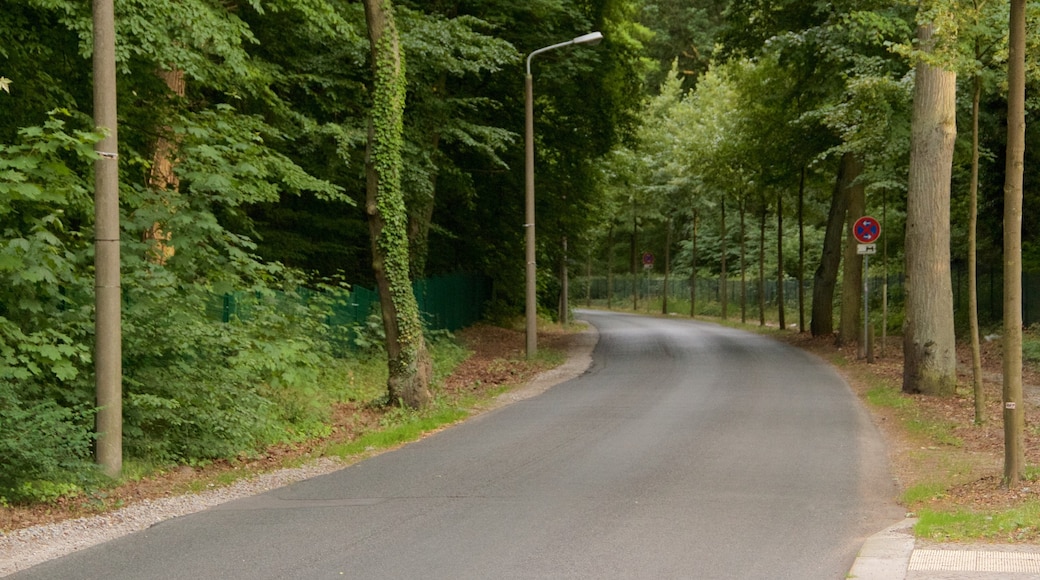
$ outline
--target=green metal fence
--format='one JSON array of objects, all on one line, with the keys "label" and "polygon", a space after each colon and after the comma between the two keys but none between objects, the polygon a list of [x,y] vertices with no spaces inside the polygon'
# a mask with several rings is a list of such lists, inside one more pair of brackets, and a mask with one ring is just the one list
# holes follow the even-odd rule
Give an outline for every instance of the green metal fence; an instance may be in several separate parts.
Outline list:
[{"label": "green metal fence", "polygon": [[[490,295],[490,280],[485,276],[474,273],[462,273],[415,281],[413,287],[420,311],[427,329],[455,331],[479,321],[483,313],[483,308]],[[336,297],[329,313],[328,323],[335,326],[355,326],[363,323],[373,314],[378,314],[380,310],[378,292],[362,287],[356,286]],[[235,318],[249,318],[248,293],[234,292],[215,297],[207,309],[208,316],[226,323]],[[276,300],[305,302],[313,299],[315,295],[312,291],[301,290],[296,297],[278,293]]]}]

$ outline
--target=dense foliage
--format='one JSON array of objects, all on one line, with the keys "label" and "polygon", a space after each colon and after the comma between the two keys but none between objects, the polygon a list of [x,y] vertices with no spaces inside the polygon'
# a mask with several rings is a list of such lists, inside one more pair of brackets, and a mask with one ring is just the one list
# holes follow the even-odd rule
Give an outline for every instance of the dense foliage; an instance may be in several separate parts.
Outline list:
[{"label": "dense foliage", "polygon": [[[400,178],[408,219],[408,268],[412,279],[471,269],[493,279],[493,315],[516,316],[523,303],[523,59],[531,51],[598,29],[606,36],[603,45],[547,52],[534,62],[540,308],[556,310],[561,263],[602,277],[641,276],[640,255],[653,252],[673,277],[739,280],[748,297],[740,312],[780,307],[765,301],[766,288],[809,279],[819,263],[840,158],[852,154],[862,161],[867,211],[885,220],[884,258],[870,262],[876,273],[899,273],[908,158],[916,6],[902,1],[558,0],[398,0],[394,4],[407,71]],[[365,160],[373,82],[363,7],[357,0],[183,0],[172,3],[117,1],[126,453],[148,462],[203,462],[322,432],[328,401],[340,395],[351,354],[343,352],[343,329],[328,325],[328,304],[339,292],[321,280],[373,286],[371,246],[365,216]],[[89,483],[93,421],[93,149],[90,4],[72,0],[5,0],[0,6],[0,240],[0,502],[55,497]],[[1004,84],[1006,2],[946,2],[955,36],[944,48],[966,87],[976,77],[981,85],[979,263],[999,263],[1004,161]],[[954,262],[965,260],[970,148],[962,137],[954,163],[952,243]],[[1038,139],[1035,97],[1028,107],[1024,223],[1040,221]],[[1027,270],[1040,268],[1040,230],[1026,227],[1023,254]],[[223,325],[214,298],[235,290],[242,314]],[[968,126],[972,108],[965,88],[958,124]]]},{"label": "dense foliage", "polygon": [[[352,354],[342,349],[348,330],[329,325],[329,308],[340,290],[320,283],[330,276],[349,284],[372,285],[371,252],[363,211],[365,143],[372,102],[372,78],[362,5],[347,0],[253,0],[235,3],[189,0],[166,6],[147,2],[116,2],[120,135],[125,452],[130,460],[195,463],[252,452],[272,443],[322,433],[329,402],[342,395]],[[0,502],[55,497],[88,483],[93,434],[93,152],[90,12],[88,5],[70,0],[15,0],[0,7],[0,181]],[[522,92],[521,53],[598,28],[623,28],[629,2],[549,0],[524,4],[489,0],[474,2],[400,2],[396,8],[408,68],[401,181],[408,214],[409,268],[413,277],[472,269],[495,276],[505,308],[514,300],[509,289],[523,265],[510,254],[523,232],[510,213],[523,176],[516,173]],[[583,167],[614,143],[626,106],[639,96],[630,79],[638,43],[617,41],[616,48],[578,54],[542,85],[566,122],[548,121],[543,151],[569,151],[578,138],[595,144],[568,157],[559,174]],[[220,296],[235,291],[238,315],[221,324]],[[577,99],[578,87],[601,86],[593,108]],[[595,191],[589,182],[576,187],[572,199],[591,199]],[[356,343],[368,343],[366,331],[351,332]]]}]

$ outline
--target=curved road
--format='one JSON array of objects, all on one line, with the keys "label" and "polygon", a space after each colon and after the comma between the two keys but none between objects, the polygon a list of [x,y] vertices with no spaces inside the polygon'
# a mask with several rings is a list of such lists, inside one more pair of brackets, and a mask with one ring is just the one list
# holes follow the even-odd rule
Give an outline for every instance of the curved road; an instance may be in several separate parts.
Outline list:
[{"label": "curved road", "polygon": [[163,523],[141,532],[29,569],[11,578],[183,579],[458,578],[614,578],[843,579],[865,537],[901,519],[878,435],[848,387],[833,371],[810,356],[765,338],[700,322],[583,311],[600,335],[591,366],[582,376],[428,438],[329,475]]}]

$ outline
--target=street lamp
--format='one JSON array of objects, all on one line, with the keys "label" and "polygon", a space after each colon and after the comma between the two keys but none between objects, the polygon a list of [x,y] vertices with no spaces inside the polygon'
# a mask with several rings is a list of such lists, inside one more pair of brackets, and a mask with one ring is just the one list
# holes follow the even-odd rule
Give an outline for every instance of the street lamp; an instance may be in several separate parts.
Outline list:
[{"label": "street lamp", "polygon": [[534,56],[555,49],[577,44],[595,44],[601,41],[604,36],[599,32],[592,32],[567,41],[538,49],[530,53],[526,59],[525,98],[525,141],[526,149],[525,172],[526,185],[525,196],[525,217],[526,239],[525,243],[526,261],[526,304],[525,308],[526,328],[526,358],[532,358],[537,350],[536,264],[535,235],[534,174],[534,136],[533,113],[533,80],[531,72],[531,61]]}]

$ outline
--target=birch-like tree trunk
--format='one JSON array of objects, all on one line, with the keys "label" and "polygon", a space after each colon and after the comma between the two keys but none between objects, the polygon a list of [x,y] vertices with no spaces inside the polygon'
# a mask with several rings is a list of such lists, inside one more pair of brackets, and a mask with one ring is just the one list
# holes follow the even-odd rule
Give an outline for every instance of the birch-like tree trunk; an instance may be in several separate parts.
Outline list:
[{"label": "birch-like tree trunk", "polygon": [[372,247],[373,267],[380,297],[389,368],[388,389],[389,401],[413,408],[425,407],[432,399],[428,386],[431,375],[431,361],[425,343],[418,307],[409,276],[409,244],[407,228],[408,219],[401,187],[403,128],[403,115],[405,103],[405,72],[391,0],[363,0],[370,43],[374,74],[372,114],[366,156],[367,197],[366,203]]},{"label": "birch-like tree trunk", "polygon": [[[977,268],[977,244],[978,198],[980,152],[979,131],[980,104],[982,83],[977,72],[973,80],[972,117],[972,158],[971,165],[968,238],[968,290],[969,328],[972,356],[972,380],[975,412],[974,423],[980,425],[986,423],[984,384],[981,357],[980,332],[978,315]],[[979,53],[978,47],[975,54]]]},{"label": "birch-like tree trunk", "polygon": [[1023,479],[1025,467],[1024,450],[1024,434],[1025,414],[1022,379],[1022,220],[1025,140],[1025,0],[1011,0],[1009,27],[1008,96],[1008,126],[1004,210],[1004,279],[1003,410],[1005,455],[1003,483],[1008,488],[1016,487]]},{"label": "birch-like tree trunk", "polygon": [[[911,132],[911,148],[907,200],[905,257],[906,289],[904,333],[904,392],[937,395],[952,395],[956,386],[956,361],[952,289],[950,269],[950,194],[952,163],[956,133],[956,72],[938,67],[921,58],[916,66]],[[935,46],[930,24],[918,27],[919,46],[927,53]]]}]

